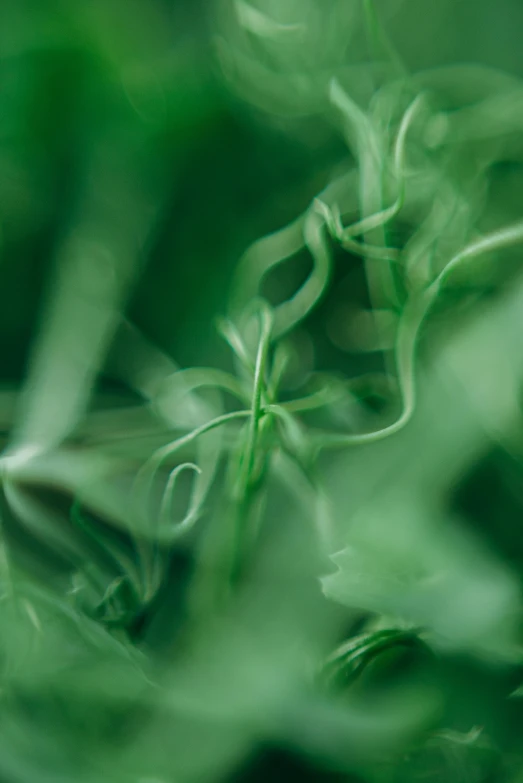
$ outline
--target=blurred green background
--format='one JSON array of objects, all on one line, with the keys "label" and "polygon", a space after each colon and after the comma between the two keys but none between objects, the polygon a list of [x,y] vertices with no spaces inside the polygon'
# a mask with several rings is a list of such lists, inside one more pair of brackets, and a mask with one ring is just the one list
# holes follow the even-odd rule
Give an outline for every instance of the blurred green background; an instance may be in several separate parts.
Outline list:
[{"label": "blurred green background", "polygon": [[[240,98],[222,76],[214,43],[221,38],[231,51],[236,43],[226,23],[227,4],[167,2],[130,3],[4,2],[1,7],[2,96],[1,136],[2,228],[1,332],[5,347],[2,372],[7,381],[22,378],[29,345],[37,324],[48,274],[61,247],[74,230],[91,231],[95,242],[105,230],[117,244],[123,234],[143,269],[127,309],[143,330],[183,364],[200,363],[213,336],[212,316],[223,311],[231,275],[240,254],[251,241],[295,217],[326,182],[333,167],[346,153],[338,137],[313,119],[292,120],[265,114]],[[412,2],[380,2],[376,5],[409,69],[415,71],[447,64],[477,62],[521,76],[523,65],[519,42],[523,11],[517,2]],[[351,64],[363,61],[360,2],[349,0],[340,4],[329,2],[315,12],[327,22],[331,13],[346,14],[347,24],[339,30],[338,56]]]},{"label": "blurred green background", "polygon": [[[493,127],[481,230],[492,230],[521,218],[523,201],[522,4],[516,0],[375,0],[381,33],[373,37],[366,4],[357,0],[279,0],[249,3],[229,0],[0,0],[0,413],[5,443],[21,444],[22,475],[7,479],[1,508],[7,554],[2,556],[0,778],[5,783],[234,781],[341,780],[370,783],[518,783],[523,780],[521,643],[523,551],[522,281],[518,248],[462,276],[434,312],[421,339],[420,394],[413,421],[397,436],[322,457],[319,472],[335,530],[326,550],[320,550],[308,517],[314,502],[290,472],[294,493],[277,482],[289,466],[274,466],[255,564],[233,608],[193,612],[193,589],[213,592],[214,582],[197,583],[220,540],[225,469],[220,463],[209,498],[203,547],[197,534],[160,549],[166,571],[157,595],[137,608],[118,580],[125,556],[135,567],[142,555],[113,506],[131,492],[110,459],[134,466],[171,437],[149,404],[159,380],[181,367],[234,368],[215,320],[226,313],[238,261],[250,243],[296,219],[344,166],[355,165],[325,94],[330,77],[343,79],[365,111],[378,87],[402,72],[436,87],[441,112],[465,110],[486,96],[509,95],[498,111],[489,104],[467,128]],[[344,328],[347,307],[367,307],[369,294],[361,260],[334,247],[335,268],[330,289],[290,338],[297,357],[283,392],[289,397],[318,370],[343,379],[383,373],[389,351],[366,350],[364,330]],[[319,669],[338,644],[386,629],[401,634],[377,652],[355,646],[328,687]],[[278,302],[289,298],[308,270],[300,258],[264,281],[264,295]],[[76,526],[70,507],[92,472],[112,486]],[[465,200],[475,198],[476,180],[469,173],[484,152],[466,140],[457,156]],[[364,423],[388,410],[388,379],[364,404]],[[132,618],[112,625],[100,609],[107,596],[128,610]],[[97,566],[104,577],[82,605],[71,600]],[[409,233],[408,219],[391,230],[398,243]],[[360,418],[351,410],[338,412],[342,427]],[[35,466],[24,455],[43,447]]]}]

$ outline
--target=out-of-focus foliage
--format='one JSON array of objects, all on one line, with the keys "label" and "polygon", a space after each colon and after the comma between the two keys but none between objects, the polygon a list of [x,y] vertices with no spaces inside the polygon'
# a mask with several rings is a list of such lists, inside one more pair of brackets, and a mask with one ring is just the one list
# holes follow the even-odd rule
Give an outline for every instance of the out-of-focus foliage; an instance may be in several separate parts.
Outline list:
[{"label": "out-of-focus foliage", "polygon": [[523,778],[522,520],[523,242],[523,61],[520,50],[523,10],[514,0],[465,2],[417,0],[131,0],[5,0],[0,6],[0,323],[3,351],[0,406],[4,450],[0,459],[0,778],[8,783],[153,783],[278,780],[345,780],[351,783],[516,783]]}]

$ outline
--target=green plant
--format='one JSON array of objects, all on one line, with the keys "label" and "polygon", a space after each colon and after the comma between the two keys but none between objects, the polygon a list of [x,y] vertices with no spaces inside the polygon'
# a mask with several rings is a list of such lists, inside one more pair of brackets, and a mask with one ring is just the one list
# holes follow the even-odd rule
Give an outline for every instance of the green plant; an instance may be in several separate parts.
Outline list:
[{"label": "green plant", "polygon": [[[182,368],[129,323],[123,308],[166,195],[160,156],[179,106],[197,123],[201,112],[167,89],[174,66],[167,46],[157,55],[132,24],[115,52],[102,33],[109,27],[103,6],[71,13],[72,28],[84,31],[86,49],[109,79],[104,89],[124,92],[133,111],[115,108],[117,133],[93,128],[90,172],[73,230],[66,234],[9,445],[1,460],[3,666],[0,771],[9,780],[207,781],[230,778],[260,746],[276,746],[308,760],[318,776],[336,770],[348,780],[382,781],[510,779],[522,769],[518,746],[521,599],[516,566],[464,525],[451,493],[494,442],[519,469],[523,367],[519,350],[522,304],[518,249],[523,230],[512,186],[504,200],[496,189],[499,170],[520,171],[523,90],[520,81],[494,69],[457,65],[410,74],[387,36],[373,3],[332,3],[331,18],[312,0],[299,9],[291,3],[217,3],[217,42],[229,80],[245,99],[288,119],[287,132],[319,127],[340,154],[308,187],[304,212],[248,247],[235,268],[229,298],[215,327],[230,352],[208,351],[216,366]],[[374,364],[362,365],[334,361],[299,350],[325,332],[333,307],[342,312],[344,337],[353,347],[360,337]],[[114,375],[118,392],[96,394],[96,379]],[[347,63],[343,40],[350,21],[351,44],[362,62]],[[344,268],[362,278],[344,302]],[[194,308],[206,290],[200,279],[192,293]],[[162,25],[155,20],[152,39],[162,41]],[[178,140],[188,131],[174,122]],[[145,47],[136,62],[135,41]]]}]

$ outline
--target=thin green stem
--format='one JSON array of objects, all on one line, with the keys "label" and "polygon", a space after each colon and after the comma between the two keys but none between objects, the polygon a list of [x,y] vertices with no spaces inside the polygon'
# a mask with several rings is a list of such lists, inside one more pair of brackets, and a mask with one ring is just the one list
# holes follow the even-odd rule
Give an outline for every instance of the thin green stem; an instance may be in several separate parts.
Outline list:
[{"label": "thin green stem", "polygon": [[487,235],[469,244],[449,261],[433,282],[423,290],[413,294],[404,309],[400,322],[396,344],[396,360],[402,405],[401,415],[391,424],[373,432],[353,435],[333,434],[318,434],[315,440],[316,454],[323,449],[366,444],[383,439],[401,430],[409,421],[414,411],[416,394],[415,381],[415,352],[417,340],[423,321],[432,307],[449,275],[467,261],[491,251],[515,245],[523,241],[523,221],[514,224]]},{"label": "thin green stem", "polygon": [[249,506],[249,493],[252,483],[260,420],[264,413],[263,402],[263,396],[268,355],[273,324],[271,313],[268,307],[263,307],[260,316],[260,335],[255,364],[250,418],[245,448],[242,455],[238,479],[233,489],[234,515],[231,573],[231,583],[235,582],[238,578],[245,555],[245,542],[248,537],[248,532],[246,528]]},{"label": "thin green stem", "polygon": [[261,314],[260,323],[261,328],[258,348],[256,357],[249,428],[246,447],[242,459],[240,477],[237,486],[238,497],[242,498],[248,487],[252,471],[257,442],[259,421],[263,412],[262,403],[263,391],[265,384],[265,374],[272,327],[272,319],[268,309],[264,308]]}]

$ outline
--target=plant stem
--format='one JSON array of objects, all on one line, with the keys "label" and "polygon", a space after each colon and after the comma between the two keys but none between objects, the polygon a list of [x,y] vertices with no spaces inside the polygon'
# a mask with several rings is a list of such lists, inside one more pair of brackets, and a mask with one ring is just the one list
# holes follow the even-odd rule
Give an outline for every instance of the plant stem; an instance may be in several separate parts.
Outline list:
[{"label": "plant stem", "polygon": [[231,573],[231,583],[235,584],[240,574],[245,556],[245,544],[248,534],[246,528],[250,502],[249,494],[252,485],[255,456],[258,440],[259,423],[263,413],[262,403],[267,361],[273,322],[269,310],[264,307],[260,315],[260,335],[255,364],[250,418],[247,438],[240,465],[240,474],[233,490],[234,514]]}]

